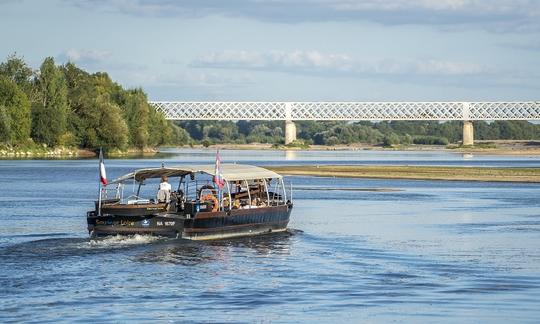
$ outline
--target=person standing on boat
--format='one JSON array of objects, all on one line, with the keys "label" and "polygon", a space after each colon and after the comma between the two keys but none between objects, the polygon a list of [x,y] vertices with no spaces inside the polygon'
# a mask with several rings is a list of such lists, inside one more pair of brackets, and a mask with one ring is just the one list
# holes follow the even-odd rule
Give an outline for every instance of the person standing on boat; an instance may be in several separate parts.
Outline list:
[{"label": "person standing on boat", "polygon": [[170,201],[172,187],[171,186],[168,182],[168,177],[166,176],[162,176],[158,191],[157,196],[158,203],[164,203],[162,202],[169,203]]}]

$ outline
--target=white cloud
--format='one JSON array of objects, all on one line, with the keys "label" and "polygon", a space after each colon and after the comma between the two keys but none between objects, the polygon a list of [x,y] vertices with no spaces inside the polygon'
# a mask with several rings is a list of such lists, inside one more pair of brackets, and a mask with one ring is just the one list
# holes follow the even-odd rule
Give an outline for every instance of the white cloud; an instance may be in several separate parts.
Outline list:
[{"label": "white cloud", "polygon": [[252,75],[248,73],[242,73],[236,74],[226,73],[226,74],[214,71],[182,71],[178,72],[171,72],[152,75],[148,75],[142,76],[138,79],[140,83],[152,85],[175,86],[194,86],[209,87],[231,85],[238,85],[249,84],[254,82]]},{"label": "white cloud", "polygon": [[94,49],[69,49],[64,51],[55,57],[59,63],[64,63],[71,62],[92,72],[100,71],[105,72],[112,73],[120,71],[143,71],[148,69],[147,65],[125,61],[126,60],[119,61],[115,59],[110,51]]},{"label": "white cloud", "polygon": [[88,49],[87,49],[68,49],[63,55],[67,60],[72,62],[79,63],[92,63],[105,61],[111,58],[111,54],[109,51]]},{"label": "white cloud", "polygon": [[346,54],[328,54],[317,51],[293,51],[289,52],[281,51],[260,52],[239,50],[240,51],[229,50],[220,52],[209,53],[200,57],[191,64],[192,67],[207,68],[218,68],[248,70],[260,70],[301,74],[318,74],[322,76],[340,76],[397,75],[442,76],[477,75],[484,74],[491,72],[488,68],[478,64],[431,59],[427,60],[390,60],[366,61],[355,59]]}]

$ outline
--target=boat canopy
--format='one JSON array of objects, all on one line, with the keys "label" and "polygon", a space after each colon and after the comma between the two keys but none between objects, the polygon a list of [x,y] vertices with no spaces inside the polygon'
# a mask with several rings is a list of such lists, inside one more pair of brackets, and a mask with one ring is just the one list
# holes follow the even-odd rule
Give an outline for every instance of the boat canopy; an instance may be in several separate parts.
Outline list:
[{"label": "boat canopy", "polygon": [[[149,178],[159,178],[163,176],[171,177],[184,176],[189,174],[204,173],[215,177],[215,165],[183,165],[181,166],[139,169],[118,178],[112,181],[111,184],[115,184],[134,179],[139,182]],[[221,164],[221,174],[223,179],[227,181],[237,181],[263,179],[279,179],[283,177],[275,172],[256,166],[237,164]]]}]

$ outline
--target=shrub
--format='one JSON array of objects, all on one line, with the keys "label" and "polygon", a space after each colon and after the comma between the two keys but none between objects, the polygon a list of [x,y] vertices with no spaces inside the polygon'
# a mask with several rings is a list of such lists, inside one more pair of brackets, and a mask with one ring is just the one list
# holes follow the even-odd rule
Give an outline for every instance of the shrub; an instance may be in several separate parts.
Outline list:
[{"label": "shrub", "polygon": [[413,144],[430,145],[448,145],[449,143],[448,139],[444,137],[430,136],[418,136],[414,137]]}]

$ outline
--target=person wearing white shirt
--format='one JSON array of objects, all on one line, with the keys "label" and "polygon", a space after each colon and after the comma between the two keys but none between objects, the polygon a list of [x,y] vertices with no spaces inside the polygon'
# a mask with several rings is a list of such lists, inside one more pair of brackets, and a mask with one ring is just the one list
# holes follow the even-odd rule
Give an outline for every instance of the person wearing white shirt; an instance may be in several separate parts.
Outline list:
[{"label": "person wearing white shirt", "polygon": [[163,202],[167,203],[170,202],[170,199],[172,187],[171,186],[168,182],[168,177],[166,176],[162,176],[157,195],[157,199],[158,203],[163,203]]}]

